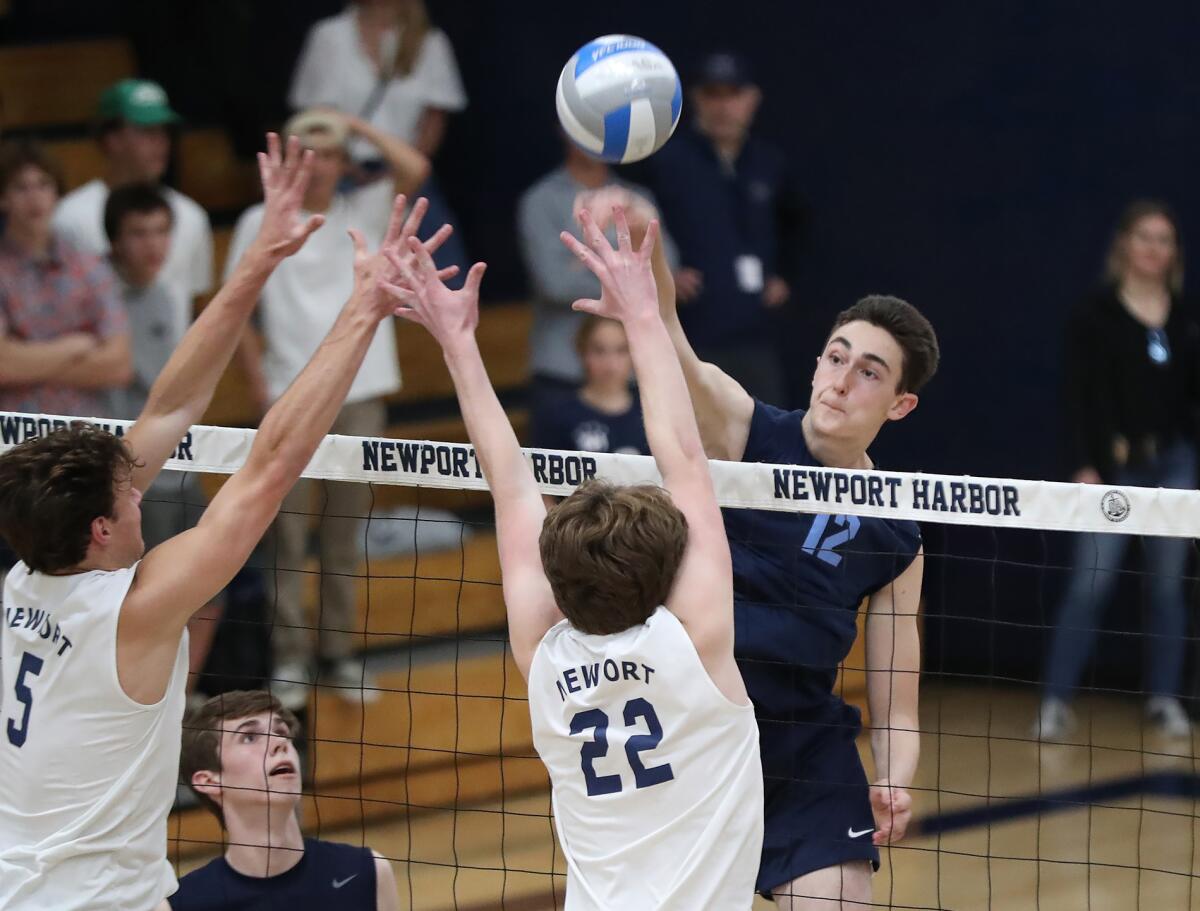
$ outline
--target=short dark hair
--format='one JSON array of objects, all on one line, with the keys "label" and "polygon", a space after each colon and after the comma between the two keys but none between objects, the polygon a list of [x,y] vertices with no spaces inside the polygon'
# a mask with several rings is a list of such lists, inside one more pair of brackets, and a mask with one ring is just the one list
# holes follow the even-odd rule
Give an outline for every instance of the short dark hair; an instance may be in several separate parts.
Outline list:
[{"label": "short dark hair", "polygon": [[615,634],[644,622],[669,596],[689,535],[686,519],[663,488],[651,485],[617,486],[600,480],[589,480],[550,511],[544,523],[539,542],[543,567],[559,608],[575,629],[594,635]]},{"label": "short dark hair", "polygon": [[104,212],[104,228],[110,244],[115,242],[120,233],[124,218],[130,214],[147,214],[159,211],[165,211],[173,223],[173,213],[167,200],[160,190],[151,183],[137,183],[116,188],[109,195]]},{"label": "short dark hair", "polygon": [[266,690],[234,690],[212,697],[184,718],[180,759],[180,778],[224,825],[224,817],[220,805],[210,797],[195,790],[192,784],[192,777],[196,772],[205,771],[220,773],[222,769],[220,753],[222,733],[228,721],[246,718],[266,712],[276,715],[285,723],[292,739],[298,735],[300,728],[299,721],[293,713],[284,707],[276,696]]},{"label": "short dark hair", "polygon": [[936,334],[930,322],[912,305],[897,297],[885,295],[870,295],[860,299],[854,305],[838,314],[830,334],[850,322],[863,321],[883,329],[895,339],[903,354],[903,363],[896,391],[918,393],[937,371],[940,355]]},{"label": "short dark hair", "polygon": [[75,422],[70,426],[21,444],[0,457],[0,533],[19,558],[33,571],[60,572],[80,564],[86,557],[93,519],[113,516],[116,486],[128,480],[138,463],[122,439],[85,422]]},{"label": "short dark hair", "polygon": [[36,167],[49,175],[54,181],[58,194],[63,195],[65,184],[61,167],[56,159],[42,146],[30,140],[16,140],[0,144],[0,193],[6,192],[10,184],[22,170],[28,167]]}]

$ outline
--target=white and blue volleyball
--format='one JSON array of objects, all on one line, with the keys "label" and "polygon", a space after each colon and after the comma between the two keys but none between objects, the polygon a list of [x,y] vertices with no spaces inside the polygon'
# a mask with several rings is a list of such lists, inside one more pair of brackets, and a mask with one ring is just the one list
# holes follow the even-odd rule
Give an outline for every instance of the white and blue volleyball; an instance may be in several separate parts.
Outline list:
[{"label": "white and blue volleyball", "polygon": [[644,159],[662,147],[672,134],[679,120],[682,102],[682,87],[674,66],[663,52],[645,40],[627,35],[611,35],[598,38],[581,47],[568,61],[559,78],[556,96],[557,113],[563,129],[580,148],[607,162],[627,163]]}]

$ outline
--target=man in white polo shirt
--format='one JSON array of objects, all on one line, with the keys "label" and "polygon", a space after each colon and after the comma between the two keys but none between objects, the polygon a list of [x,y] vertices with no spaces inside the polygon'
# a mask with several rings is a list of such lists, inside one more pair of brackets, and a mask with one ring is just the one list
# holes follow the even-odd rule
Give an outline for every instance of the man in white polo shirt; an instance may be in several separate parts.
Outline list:
[{"label": "man in white polo shirt", "polygon": [[[428,176],[430,164],[418,150],[354,117],[325,109],[314,109],[294,116],[283,130],[315,153],[304,205],[306,212],[324,214],[325,222],[300,251],[272,274],[260,296],[256,333],[246,332],[239,357],[261,409],[278,399],[303,368],[324,338],[353,285],[352,271],[331,264],[348,262],[353,254],[348,228],[359,229],[372,249],[383,240],[396,194],[413,192]],[[275,523],[273,648],[275,667],[272,690],[289,710],[303,709],[318,661],[325,666],[323,681],[347,697],[369,698],[373,695],[361,661],[354,658],[355,589],[354,585],[365,522],[372,503],[368,484],[301,481],[291,490]],[[331,431],[332,434],[381,436],[386,426],[385,397],[401,388],[393,321],[383,320]],[[381,179],[347,192],[340,188],[350,163],[345,146],[352,133],[375,144],[389,167]],[[304,572],[311,516],[320,512],[321,583],[317,617],[307,617],[303,609]],[[258,230],[264,208],[257,204],[242,214],[234,231],[228,262],[235,263]]]},{"label": "man in white polo shirt", "polygon": [[165,91],[153,81],[124,78],[104,91],[99,101],[97,140],[106,161],[105,176],[88,182],[61,199],[52,222],[54,229],[83,251],[103,257],[111,249],[104,227],[104,211],[111,189],[136,183],[157,185],[172,210],[172,240],[160,278],[169,290],[180,335],[193,319],[195,298],[211,290],[213,279],[213,236],[206,211],[190,198],[160,183],[169,164],[171,139],[167,128],[179,121],[179,115],[171,109]]}]

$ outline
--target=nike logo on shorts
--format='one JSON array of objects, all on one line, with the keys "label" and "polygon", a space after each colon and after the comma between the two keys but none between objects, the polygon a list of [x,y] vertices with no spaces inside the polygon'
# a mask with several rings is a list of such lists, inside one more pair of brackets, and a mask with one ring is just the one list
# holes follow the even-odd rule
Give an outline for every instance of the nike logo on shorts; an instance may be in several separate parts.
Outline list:
[{"label": "nike logo on shorts", "polygon": [[849,828],[847,834],[850,839],[855,839],[874,831],[874,827],[855,831],[853,828]]},{"label": "nike logo on shorts", "polygon": [[344,879],[340,880],[335,878],[332,882],[332,887],[335,889],[340,889],[356,877],[359,874],[354,874]]}]

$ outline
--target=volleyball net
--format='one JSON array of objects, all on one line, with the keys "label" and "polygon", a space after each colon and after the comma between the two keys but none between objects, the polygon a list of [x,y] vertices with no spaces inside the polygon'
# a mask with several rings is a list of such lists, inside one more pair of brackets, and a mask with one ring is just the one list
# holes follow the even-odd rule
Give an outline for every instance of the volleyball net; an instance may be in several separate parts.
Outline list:
[{"label": "volleyball net", "polygon": [[[833,566],[865,517],[919,521],[926,555],[920,623],[923,647],[920,711],[921,762],[912,786],[913,820],[907,839],[884,849],[873,902],[886,908],[1193,907],[1200,856],[1196,800],[1200,790],[1192,737],[1145,713],[1167,680],[1186,711],[1195,692],[1195,539],[1200,537],[1200,492],[1175,490],[713,461],[712,477],[722,507],[790,513],[810,528],[795,559],[822,559]],[[329,436],[305,470],[312,496],[284,507],[303,535],[304,558],[294,565],[281,562],[278,537],[269,535],[228,591],[211,652],[194,682],[209,696],[234,688],[312,685],[302,707],[305,795],[300,811],[304,828],[317,837],[368,844],[393,861],[404,907],[425,909],[550,908],[562,905],[566,867],[553,835],[547,776],[533,749],[524,684],[508,653],[491,503],[471,446],[457,443]],[[184,438],[166,467],[174,472],[147,497],[181,513],[198,511],[248,455],[255,431],[198,425]],[[525,450],[542,493],[562,497],[593,476],[624,485],[660,481],[649,457]],[[323,672],[304,682],[280,679],[277,651],[283,639],[304,640],[315,660],[327,643],[366,660],[357,682]],[[182,800],[170,823],[170,853],[184,871],[220,851],[224,837],[214,817]],[[865,713],[859,747],[871,776],[870,735],[886,725],[868,713],[868,665],[860,637],[838,673],[837,692]],[[0,412],[0,452],[69,423],[70,418]],[[1078,665],[1054,726],[1039,711],[1043,680],[1057,665]],[[325,537],[356,545],[336,560]],[[300,601],[290,613],[278,610],[283,591]],[[92,421],[122,434],[129,422]]]}]

